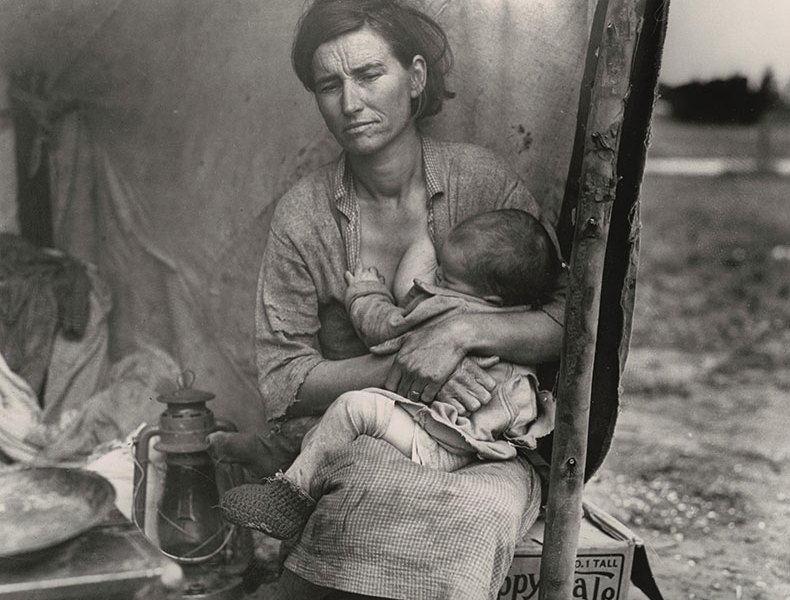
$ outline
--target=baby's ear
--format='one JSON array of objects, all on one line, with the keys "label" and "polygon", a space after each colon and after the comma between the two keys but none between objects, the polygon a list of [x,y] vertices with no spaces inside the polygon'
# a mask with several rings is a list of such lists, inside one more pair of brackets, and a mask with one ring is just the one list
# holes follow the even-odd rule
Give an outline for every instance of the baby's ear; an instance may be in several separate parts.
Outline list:
[{"label": "baby's ear", "polygon": [[501,296],[495,295],[488,295],[481,297],[485,300],[490,303],[500,306],[503,304],[503,300]]}]

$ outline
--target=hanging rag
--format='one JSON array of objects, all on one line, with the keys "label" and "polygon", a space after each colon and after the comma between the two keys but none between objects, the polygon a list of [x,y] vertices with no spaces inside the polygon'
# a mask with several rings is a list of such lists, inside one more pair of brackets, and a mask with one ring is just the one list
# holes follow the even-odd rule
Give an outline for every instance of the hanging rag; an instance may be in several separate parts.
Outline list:
[{"label": "hanging rag", "polygon": [[38,397],[43,390],[55,336],[59,332],[68,339],[81,339],[89,322],[91,281],[84,266],[74,259],[56,250],[38,247],[18,235],[0,232],[0,351],[11,370],[24,378]]}]

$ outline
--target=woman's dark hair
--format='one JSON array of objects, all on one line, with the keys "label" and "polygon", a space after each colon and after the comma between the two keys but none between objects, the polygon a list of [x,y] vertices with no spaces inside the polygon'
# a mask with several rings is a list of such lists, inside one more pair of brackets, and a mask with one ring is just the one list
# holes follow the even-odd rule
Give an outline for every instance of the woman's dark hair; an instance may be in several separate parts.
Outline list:
[{"label": "woman's dark hair", "polygon": [[452,66],[452,54],[447,37],[440,25],[424,13],[400,0],[315,0],[299,20],[292,50],[292,65],[299,79],[309,91],[314,92],[315,86],[312,61],[316,49],[323,43],[368,26],[382,37],[400,63],[406,68],[410,66],[414,57],[419,54],[425,59],[427,67],[427,81],[422,94],[412,101],[412,114],[417,120],[437,114],[441,109],[444,100],[454,97],[454,93],[447,89],[445,79]]},{"label": "woman's dark hair", "polygon": [[453,244],[462,251],[466,265],[466,272],[475,288],[485,293],[500,296],[504,306],[528,305],[535,306],[545,302],[555,288],[561,265],[554,245],[545,227],[535,217],[519,209],[499,209],[478,214],[463,221],[452,229],[445,242]]}]

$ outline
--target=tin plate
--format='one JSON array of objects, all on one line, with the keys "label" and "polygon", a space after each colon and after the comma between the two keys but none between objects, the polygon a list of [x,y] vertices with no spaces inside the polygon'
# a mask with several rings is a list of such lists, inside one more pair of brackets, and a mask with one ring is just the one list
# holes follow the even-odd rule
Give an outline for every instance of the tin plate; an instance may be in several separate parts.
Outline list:
[{"label": "tin plate", "polygon": [[33,553],[52,547],[71,539],[88,530],[104,520],[114,505],[115,491],[111,483],[98,474],[81,469],[49,468],[30,468],[0,472],[0,557],[11,557]]}]

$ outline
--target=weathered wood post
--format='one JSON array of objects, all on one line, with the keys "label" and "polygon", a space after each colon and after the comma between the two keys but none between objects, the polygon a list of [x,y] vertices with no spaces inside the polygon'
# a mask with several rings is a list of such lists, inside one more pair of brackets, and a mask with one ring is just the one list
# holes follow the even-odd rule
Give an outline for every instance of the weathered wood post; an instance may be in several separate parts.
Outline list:
[{"label": "weathered wood post", "polygon": [[[565,329],[558,384],[558,405],[553,443],[545,535],[541,566],[539,599],[544,600],[570,600],[573,596],[574,568],[582,515],[582,503],[594,368],[600,310],[601,292],[613,205],[618,192],[625,192],[634,209],[644,165],[649,124],[669,0],[599,0],[591,33],[586,75],[582,87],[579,110],[580,121],[576,143],[582,145],[577,166],[571,165],[569,178],[578,177],[569,188],[575,190],[576,196]],[[641,53],[648,70],[640,75],[634,71],[640,67],[637,47],[645,23],[655,29],[647,34],[651,47]],[[626,123],[627,104],[633,91],[638,91],[641,107],[630,111],[632,123]],[[620,147],[623,136],[629,136],[628,145],[633,155],[626,161],[621,160]],[[617,187],[623,177],[617,171],[625,164],[631,170],[625,190]],[[632,88],[635,78],[641,80]]]}]

